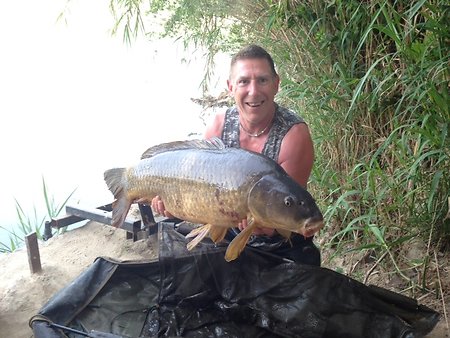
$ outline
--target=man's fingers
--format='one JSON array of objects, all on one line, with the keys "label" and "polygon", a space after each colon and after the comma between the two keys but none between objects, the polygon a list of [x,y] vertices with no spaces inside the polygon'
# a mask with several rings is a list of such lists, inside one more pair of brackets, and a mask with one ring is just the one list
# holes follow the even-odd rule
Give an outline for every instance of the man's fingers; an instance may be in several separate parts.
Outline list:
[{"label": "man's fingers", "polygon": [[[256,227],[253,231],[253,234],[256,235],[263,235],[272,236],[275,234],[275,230],[271,228],[260,227]],[[238,225],[239,230],[242,231],[248,226],[248,223],[246,219],[243,219]]]},{"label": "man's fingers", "polygon": [[243,219],[242,221],[238,223],[238,227],[240,231],[242,231],[246,228],[248,224],[246,219]]},{"label": "man's fingers", "polygon": [[151,202],[151,206],[154,212],[159,214],[162,215],[164,214],[165,209],[164,204],[159,196],[157,196],[153,198]]},{"label": "man's fingers", "polygon": [[163,201],[159,200],[158,203],[158,210],[161,215],[164,215],[165,211],[165,207]]}]

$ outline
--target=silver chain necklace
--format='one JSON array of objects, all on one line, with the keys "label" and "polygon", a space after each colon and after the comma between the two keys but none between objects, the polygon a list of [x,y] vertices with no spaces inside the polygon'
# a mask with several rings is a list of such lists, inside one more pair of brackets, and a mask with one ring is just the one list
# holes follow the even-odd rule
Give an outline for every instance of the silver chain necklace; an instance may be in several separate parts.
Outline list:
[{"label": "silver chain necklace", "polygon": [[266,126],[265,128],[260,131],[256,133],[250,133],[242,124],[240,120],[239,122],[240,126],[242,129],[248,136],[253,137],[258,137],[264,134],[271,124],[273,117]]}]

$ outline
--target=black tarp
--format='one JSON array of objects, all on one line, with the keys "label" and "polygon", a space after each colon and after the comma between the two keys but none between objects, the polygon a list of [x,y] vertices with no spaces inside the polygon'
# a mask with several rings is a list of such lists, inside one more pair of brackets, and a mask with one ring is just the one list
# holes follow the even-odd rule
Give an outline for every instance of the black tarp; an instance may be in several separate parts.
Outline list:
[{"label": "black tarp", "polygon": [[81,275],[52,298],[30,322],[35,338],[78,337],[83,336],[52,327],[49,323],[62,325],[100,337],[95,332],[111,333],[124,337],[302,337],[308,338],[323,337],[420,337],[430,332],[440,317],[435,311],[419,304],[413,299],[381,288],[366,285],[329,269],[297,264],[248,247],[243,252],[236,261],[228,262],[224,260],[225,246],[216,246],[212,243],[201,243],[192,251],[186,250],[186,240],[183,235],[169,227],[161,227],[158,234],[159,260],[148,262],[115,262],[109,259],[99,258]]}]

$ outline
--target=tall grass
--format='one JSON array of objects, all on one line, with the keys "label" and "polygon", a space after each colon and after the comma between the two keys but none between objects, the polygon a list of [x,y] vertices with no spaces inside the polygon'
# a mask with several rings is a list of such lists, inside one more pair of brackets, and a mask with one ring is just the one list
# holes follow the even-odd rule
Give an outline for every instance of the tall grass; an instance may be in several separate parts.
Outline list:
[{"label": "tall grass", "polygon": [[289,80],[284,83],[285,90],[282,99],[301,110],[310,122],[316,145],[317,158],[311,186],[323,207],[331,238],[327,245],[341,250],[377,250],[380,255],[387,253],[397,271],[404,276],[397,253],[406,242],[419,237],[440,249],[449,245],[450,223],[446,217],[450,187],[450,140],[448,135],[450,124],[448,91],[449,79],[448,20],[449,8],[444,1],[386,1],[358,2],[280,1],[268,11],[270,25],[269,29],[279,46],[285,45],[283,69]]},{"label": "tall grass", "polygon": [[[12,252],[24,245],[24,239],[26,235],[32,232],[36,232],[38,238],[42,240],[43,229],[46,220],[50,220],[58,216],[74,193],[76,189],[72,191],[64,201],[65,202],[59,204],[55,202],[54,197],[49,193],[47,185],[44,178],[42,178],[42,186],[43,198],[46,209],[47,215],[42,217],[38,216],[37,208],[33,205],[33,210],[31,214],[25,211],[17,199],[15,199],[16,213],[18,222],[16,226],[10,229],[0,226],[0,228],[8,233],[9,237],[9,241],[5,243],[0,241],[0,252],[3,253],[8,252]],[[64,228],[59,231],[65,231],[65,228]]]}]

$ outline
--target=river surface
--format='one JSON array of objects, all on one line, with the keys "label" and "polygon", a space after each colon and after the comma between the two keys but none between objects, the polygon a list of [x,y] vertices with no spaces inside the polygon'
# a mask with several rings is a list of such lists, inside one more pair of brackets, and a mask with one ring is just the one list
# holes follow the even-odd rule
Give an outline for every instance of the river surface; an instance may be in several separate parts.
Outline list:
[{"label": "river surface", "polygon": [[[114,21],[108,8],[109,0],[90,0],[70,1],[63,20],[56,20],[66,5],[66,1],[43,0],[6,1],[0,4],[0,25],[2,52],[0,56],[0,226],[8,228],[16,227],[18,223],[15,207],[15,198],[31,218],[36,207],[39,218],[46,215],[42,184],[44,178],[50,195],[58,205],[62,203],[71,192],[76,189],[69,203],[93,207],[113,201],[103,179],[103,172],[110,167],[132,165],[149,146],[167,141],[191,138],[202,133],[205,123],[201,115],[202,108],[190,100],[201,96],[200,84],[204,71],[203,54],[199,52],[186,52],[180,44],[169,40],[148,41],[141,36],[130,47],[122,41],[122,34],[110,36]],[[225,80],[217,80],[219,91],[225,87]],[[0,229],[0,241],[4,241],[7,236],[6,232]],[[226,75],[224,66],[221,76]]]}]

